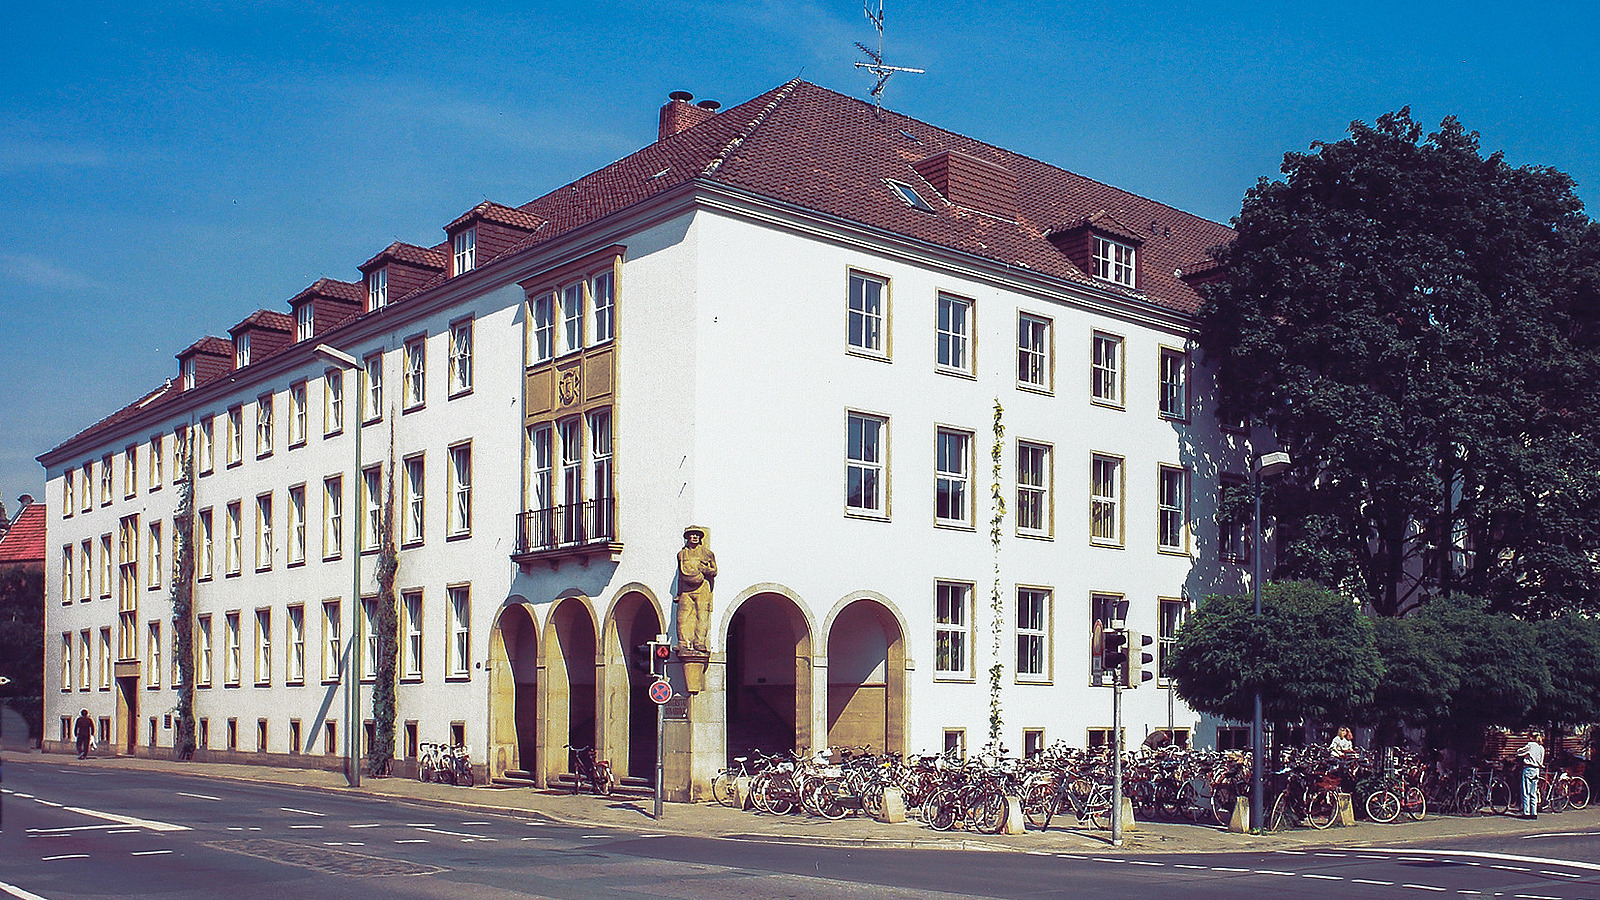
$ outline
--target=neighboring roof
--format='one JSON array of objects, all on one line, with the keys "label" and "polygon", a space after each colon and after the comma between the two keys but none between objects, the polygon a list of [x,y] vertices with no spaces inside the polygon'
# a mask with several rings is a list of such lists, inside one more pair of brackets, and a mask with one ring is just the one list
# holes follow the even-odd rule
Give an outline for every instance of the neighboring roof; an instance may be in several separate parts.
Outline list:
[{"label": "neighboring roof", "polygon": [[319,295],[355,303],[363,303],[366,298],[365,288],[359,284],[334,280],[327,278],[321,278],[289,300],[291,307]]},{"label": "neighboring roof", "polygon": [[445,226],[445,231],[449,232],[471,221],[478,220],[486,221],[528,231],[535,231],[545,224],[544,220],[525,211],[489,201],[484,201]]},{"label": "neighboring roof", "polygon": [[44,504],[35,502],[22,509],[13,521],[9,530],[0,536],[0,565],[27,562],[43,562],[45,558],[46,524],[46,512]]},{"label": "neighboring roof", "polygon": [[[1018,154],[796,79],[655,143],[516,209],[485,201],[450,224],[454,226],[473,215],[535,231],[498,258],[554,241],[574,230],[694,181],[719,184],[776,201],[1050,277],[1149,302],[1183,314],[1195,313],[1202,299],[1192,275],[1215,268],[1211,250],[1233,239],[1228,227]],[[1016,177],[1016,216],[1012,218],[966,209],[946,201],[912,166],[943,152],[959,153],[1005,170]],[[1048,239],[1051,234],[1083,224],[1139,240],[1139,291],[1090,277]],[[358,267],[364,273],[391,259],[439,272],[406,294],[413,297],[445,282],[448,242],[429,248],[397,241]],[[56,450],[107,429],[166,395],[171,383],[65,441]],[[886,178],[912,185],[935,207],[933,212],[912,209],[889,188]],[[331,293],[364,302],[364,288],[323,278],[307,291],[323,286]],[[181,353],[180,357],[199,349],[232,355],[231,343],[208,336]],[[391,308],[406,297],[390,297]]]},{"label": "neighboring roof", "polygon": [[277,331],[289,332],[294,330],[295,321],[290,315],[271,310],[262,309],[253,313],[236,325],[229,329],[230,334],[234,334],[248,327],[254,327]]},{"label": "neighboring roof", "polygon": [[229,339],[213,336],[206,336],[174,355],[180,359],[198,352],[202,352],[213,355],[223,355],[231,358],[234,351],[233,343]]}]

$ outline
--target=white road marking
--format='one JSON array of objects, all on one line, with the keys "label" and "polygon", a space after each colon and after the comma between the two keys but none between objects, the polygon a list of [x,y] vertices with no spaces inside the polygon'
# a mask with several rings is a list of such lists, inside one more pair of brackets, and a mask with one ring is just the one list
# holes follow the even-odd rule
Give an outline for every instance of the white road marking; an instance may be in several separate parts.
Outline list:
[{"label": "white road marking", "polygon": [[593,834],[591,835],[584,835],[582,839],[606,839],[610,837],[609,835],[597,834]]},{"label": "white road marking", "polygon": [[437,823],[407,823],[405,827],[422,828],[432,828],[437,827]]},{"label": "white road marking", "polygon": [[24,889],[4,882],[0,882],[0,892],[8,893],[19,900],[46,900],[46,898],[28,891]]},{"label": "white road marking", "polygon": [[159,849],[161,850],[139,851],[133,852],[129,855],[136,856],[145,856],[171,854],[175,851],[168,849]]},{"label": "white road marking", "polygon": [[1531,868],[1526,867],[1495,864],[1489,867],[1499,870],[1522,872],[1530,872]]},{"label": "white road marking", "polygon": [[1065,858],[1079,860],[1087,860],[1089,857],[1075,854],[1063,853],[1059,853],[1055,855],[1059,858]]},{"label": "white road marking", "polygon": [[132,828],[117,828],[117,829],[105,832],[109,835],[127,834],[134,833],[139,833],[142,829]]},{"label": "white road marking", "polygon": [[352,824],[347,827],[361,829],[382,827],[382,823],[364,823],[360,824]]},{"label": "white road marking", "polygon": [[1430,863],[1435,861],[1429,858],[1415,857],[1399,857],[1399,861],[1414,862],[1421,862]]},{"label": "white road marking", "polygon": [[400,844],[405,844],[428,843],[427,839],[399,839],[394,842]]},{"label": "white road marking", "polygon": [[55,808],[64,808],[63,804],[50,801],[39,798],[34,798],[35,802]]},{"label": "white road marking", "polygon": [[498,841],[498,839],[484,836],[466,833],[456,832],[441,829],[431,828],[420,829],[432,833],[451,836],[471,838],[488,841]]},{"label": "white road marking", "polygon": [[1093,861],[1118,864],[1126,862],[1124,861],[1126,860],[1113,858],[1093,858]]},{"label": "white road marking", "polygon": [[33,799],[36,797],[31,794],[18,792],[13,795],[22,798]]},{"label": "white road marking", "polygon": [[318,824],[294,824],[289,826],[292,829],[321,829],[325,826]]},{"label": "white road marking", "polygon": [[1164,863],[1150,861],[1134,860],[1127,860],[1128,864],[1133,865],[1156,867],[1165,867]]},{"label": "white road marking", "polygon": [[1340,876],[1335,876],[1323,874],[1311,873],[1304,873],[1302,877],[1321,880],[1345,880]]},{"label": "white road marking", "polygon": [[[28,828],[26,833],[38,835],[54,835],[60,833],[93,830],[115,829],[120,827],[113,824],[103,824],[99,825],[93,825],[47,828]],[[114,833],[127,833],[119,831]],[[139,829],[131,829],[132,832]]]},{"label": "white road marking", "polygon": [[[1600,872],[1600,863],[1593,863],[1555,858],[1460,850],[1429,850],[1435,856],[1460,857],[1469,857],[1483,859],[1492,859],[1510,862],[1534,863]],[[1387,851],[1374,847],[1372,852],[1398,854],[1406,851]],[[1512,871],[1531,871],[1527,869],[1512,869]],[[1491,866],[1496,869],[1502,866]]]},{"label": "white road marking", "polygon": [[494,824],[490,822],[471,821],[467,822],[463,822],[460,824],[464,827],[477,826],[489,826]]},{"label": "white road marking", "polygon": [[1463,889],[1459,889],[1456,891],[1458,894],[1469,895],[1481,895],[1482,892],[1478,891]]},{"label": "white road marking", "polygon": [[191,830],[188,826],[184,826],[94,810],[78,807],[62,807],[69,811],[126,825],[134,826],[160,832],[183,831]]},{"label": "white road marking", "polygon": [[1436,886],[1408,883],[1400,885],[1406,888],[1437,892],[1446,892],[1445,888]]},{"label": "white road marking", "polygon": [[1600,836],[1600,831],[1584,831],[1582,832],[1553,832],[1524,835],[1520,836],[1521,840],[1551,837]]},{"label": "white road marking", "polygon": [[1351,879],[1352,883],[1367,884],[1381,886],[1394,886],[1393,882],[1377,880],[1363,879]]},{"label": "white road marking", "polygon": [[1565,877],[1574,879],[1584,877],[1574,873],[1561,872],[1546,870],[1541,870],[1541,874],[1558,877]]},{"label": "white road marking", "polygon": [[1207,869],[1207,867],[1198,865],[1188,864],[1174,864],[1174,868],[1193,870],[1199,870],[1203,871]]},{"label": "white road marking", "polygon": [[88,858],[90,854],[65,854],[61,855],[41,857],[41,861],[53,861],[69,859]]},{"label": "white road marking", "polygon": [[[643,834],[638,836],[643,839],[662,838],[667,836],[663,834]],[[524,840],[531,839],[529,838],[524,838]]]},{"label": "white road marking", "polygon": [[303,810],[294,808],[280,807],[282,811],[319,817],[325,817],[325,813]]},{"label": "white road marking", "polygon": [[1254,870],[1254,874],[1263,875],[1281,876],[1286,877],[1294,877],[1295,873],[1271,870]]},{"label": "white road marking", "polygon": [[1241,873],[1245,873],[1251,871],[1245,868],[1223,867],[1210,867],[1210,871]]},{"label": "white road marking", "polygon": [[1514,894],[1514,897],[1524,900],[1558,900],[1560,898],[1543,895]]},{"label": "white road marking", "polygon": [[1314,855],[1319,857],[1334,858],[1345,858],[1348,854],[1340,853],[1319,852]]},{"label": "white road marking", "polygon": [[220,802],[222,798],[213,796],[179,791],[176,795],[199,799]]}]

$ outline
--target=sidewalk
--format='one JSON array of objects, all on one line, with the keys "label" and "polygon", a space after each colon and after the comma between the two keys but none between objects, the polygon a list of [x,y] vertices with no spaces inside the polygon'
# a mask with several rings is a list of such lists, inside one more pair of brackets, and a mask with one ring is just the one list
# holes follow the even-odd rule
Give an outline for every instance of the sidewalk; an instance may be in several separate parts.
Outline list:
[{"label": "sidewalk", "polygon": [[1010,836],[935,832],[914,819],[894,826],[855,816],[836,821],[802,816],[774,816],[730,809],[716,804],[665,803],[662,821],[652,819],[653,801],[648,798],[565,794],[524,787],[485,786],[469,788],[423,783],[411,779],[363,777],[360,788],[349,788],[342,773],[321,770],[120,757],[79,760],[71,754],[10,753],[6,759],[14,765],[81,766],[166,772],[254,783],[279,784],[329,792],[401,800],[417,800],[540,818],[567,825],[615,828],[660,834],[891,849],[933,848],[1056,853],[1192,853],[1287,849],[1315,846],[1371,847],[1407,845],[1418,841],[1502,835],[1509,845],[1517,836],[1553,831],[1600,830],[1600,808],[1543,816],[1533,822],[1502,816],[1463,818],[1431,815],[1422,821],[1384,825],[1362,822],[1351,828],[1305,829],[1270,835],[1235,834],[1218,827],[1165,822],[1140,822],[1126,834],[1122,849],[1110,847],[1109,832],[1060,827],[1059,817],[1048,830]]}]

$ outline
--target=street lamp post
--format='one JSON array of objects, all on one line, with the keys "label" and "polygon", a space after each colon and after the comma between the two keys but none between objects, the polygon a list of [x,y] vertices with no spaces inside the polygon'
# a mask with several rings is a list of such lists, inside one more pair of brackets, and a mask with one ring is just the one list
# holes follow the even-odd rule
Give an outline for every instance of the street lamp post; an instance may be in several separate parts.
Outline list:
[{"label": "street lamp post", "polygon": [[[1254,502],[1252,555],[1253,559],[1252,585],[1254,597],[1254,615],[1258,620],[1262,617],[1261,586],[1262,531],[1261,520],[1261,485],[1264,478],[1278,475],[1290,465],[1290,457],[1286,452],[1277,451],[1261,455],[1256,461],[1252,475]],[[1251,737],[1252,747],[1250,826],[1252,831],[1261,831],[1264,800],[1264,737],[1262,692],[1258,681],[1255,691]]]},{"label": "street lamp post", "polygon": [[[359,787],[361,782],[359,742],[360,702],[359,674],[356,670],[361,644],[361,623],[360,606],[362,517],[353,502],[345,513],[353,522],[353,541],[347,550],[352,560],[352,577],[349,640],[341,673],[345,690],[345,767],[349,787]],[[350,483],[352,500],[357,497],[360,489],[362,424],[358,413],[352,417],[348,402],[349,394],[342,391],[344,406],[342,413],[345,424],[354,431],[354,461]],[[359,391],[360,363],[351,355],[325,344],[318,344],[314,351],[316,355],[340,368],[358,374],[355,380]]]}]

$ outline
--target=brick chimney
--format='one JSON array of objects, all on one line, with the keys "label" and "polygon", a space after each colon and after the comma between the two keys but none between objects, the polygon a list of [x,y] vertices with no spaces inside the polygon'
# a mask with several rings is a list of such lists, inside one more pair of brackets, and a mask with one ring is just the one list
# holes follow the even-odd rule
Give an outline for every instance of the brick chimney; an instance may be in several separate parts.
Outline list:
[{"label": "brick chimney", "polygon": [[711,117],[721,107],[717,101],[703,100],[696,104],[691,103],[693,95],[686,91],[674,91],[669,96],[669,101],[661,108],[659,117],[658,140],[665,139],[688,129]]}]

